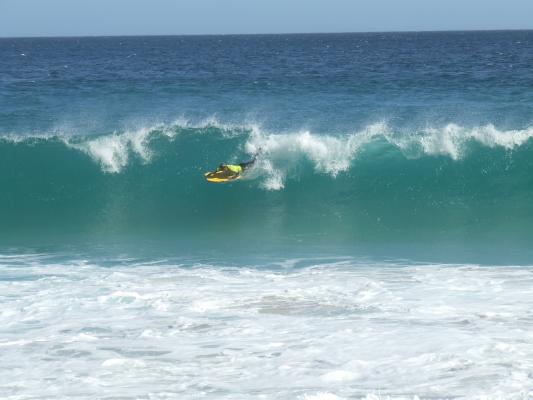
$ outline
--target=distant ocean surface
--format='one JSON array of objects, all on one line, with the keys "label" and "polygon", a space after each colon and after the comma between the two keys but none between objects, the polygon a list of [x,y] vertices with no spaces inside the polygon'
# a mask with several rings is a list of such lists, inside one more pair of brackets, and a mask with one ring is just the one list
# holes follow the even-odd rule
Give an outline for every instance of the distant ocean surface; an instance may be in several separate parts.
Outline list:
[{"label": "distant ocean surface", "polygon": [[[304,400],[375,399],[533,399],[533,31],[470,32],[0,39],[0,371],[1,399],[300,399]],[[239,163],[257,155],[256,165],[240,182],[208,185],[202,175],[222,162]]]}]

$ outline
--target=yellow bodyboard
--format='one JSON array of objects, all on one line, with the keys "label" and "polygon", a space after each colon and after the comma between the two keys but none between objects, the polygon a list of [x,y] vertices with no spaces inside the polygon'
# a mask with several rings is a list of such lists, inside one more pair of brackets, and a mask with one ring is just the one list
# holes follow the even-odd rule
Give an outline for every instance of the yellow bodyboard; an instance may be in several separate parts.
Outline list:
[{"label": "yellow bodyboard", "polygon": [[239,174],[230,174],[229,175],[227,171],[216,171],[212,172],[208,172],[204,174],[205,177],[208,182],[217,183],[221,183],[233,181],[239,179],[240,179],[241,175]]}]

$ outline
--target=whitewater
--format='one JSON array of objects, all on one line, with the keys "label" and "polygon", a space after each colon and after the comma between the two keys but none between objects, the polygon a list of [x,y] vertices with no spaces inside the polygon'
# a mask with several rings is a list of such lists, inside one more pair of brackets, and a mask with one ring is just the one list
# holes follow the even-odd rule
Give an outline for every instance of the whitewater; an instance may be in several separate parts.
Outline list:
[{"label": "whitewater", "polygon": [[159,260],[117,259],[102,265],[96,260],[62,255],[60,259],[40,254],[0,256],[2,374],[0,380],[0,393],[4,399],[37,398],[104,398],[171,399],[175,398],[260,399],[340,399],[349,398],[384,399],[445,398],[494,399],[524,399],[532,396],[531,297],[532,271],[524,268],[470,265],[415,264],[398,261],[382,263],[349,258],[272,260],[267,263],[214,265],[199,259]]},{"label": "whitewater", "polygon": [[[263,130],[258,124],[248,123],[240,126],[223,124],[212,118],[196,123],[191,123],[183,117],[174,122],[167,124],[162,123],[151,127],[108,134],[85,137],[79,134],[65,133],[61,134],[53,133],[37,135],[21,135],[13,134],[0,136],[0,142],[8,143],[35,145],[46,140],[63,142],[65,146],[85,153],[107,173],[119,173],[126,168],[132,158],[145,164],[150,163],[156,155],[150,145],[150,141],[165,138],[170,142],[176,141],[176,135],[197,135],[203,138],[206,142],[224,139],[233,139],[240,136],[245,138],[244,144],[237,147],[235,153],[239,151],[246,157],[258,156],[259,162],[252,177],[266,176],[262,186],[268,190],[278,190],[283,188],[286,171],[303,159],[311,161],[314,171],[334,177],[339,173],[348,171],[358,152],[381,140],[401,151],[406,158],[419,158],[423,156],[446,156],[456,161],[468,154],[468,145],[475,144],[490,148],[501,148],[509,152],[527,143],[533,136],[533,127],[515,130],[499,130],[492,124],[470,128],[466,128],[452,123],[439,128],[429,127],[417,131],[403,130],[395,131],[382,121],[369,125],[361,130],[347,134],[312,133],[308,131],[273,133]],[[237,154],[232,154],[231,159],[236,160]]]},{"label": "whitewater", "polygon": [[[7,39],[0,37],[0,398],[10,400],[43,399],[297,399],[301,400],[384,399],[533,399],[533,274],[533,91],[533,33],[529,31],[476,32]],[[202,175],[220,164],[246,162],[256,156],[256,164],[237,182],[209,185]]]}]

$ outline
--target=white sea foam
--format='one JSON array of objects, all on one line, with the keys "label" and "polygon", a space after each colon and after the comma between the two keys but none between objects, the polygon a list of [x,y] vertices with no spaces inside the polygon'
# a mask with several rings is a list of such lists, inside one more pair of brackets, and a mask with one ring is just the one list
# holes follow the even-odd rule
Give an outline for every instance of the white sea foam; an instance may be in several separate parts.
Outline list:
[{"label": "white sea foam", "polygon": [[70,147],[80,150],[88,155],[94,160],[99,163],[105,172],[118,173],[128,164],[131,154],[136,156],[146,163],[151,161],[153,153],[149,146],[150,141],[155,134],[162,134],[171,138],[175,135],[172,130],[167,129],[163,126],[157,126],[149,128],[145,128],[134,131],[127,131],[119,134],[115,133],[110,135],[102,136],[79,142],[72,139],[65,139],[65,143]]},{"label": "white sea foam", "polygon": [[284,187],[286,178],[297,169],[299,159],[306,159],[312,163],[316,172],[336,177],[340,173],[348,171],[359,151],[367,144],[379,138],[398,148],[409,157],[426,155],[433,156],[447,156],[456,161],[463,157],[468,143],[473,141],[490,148],[501,147],[508,150],[512,150],[522,145],[533,137],[533,127],[522,130],[499,130],[492,125],[470,128],[461,127],[455,124],[449,124],[441,128],[427,128],[423,130],[411,132],[391,129],[384,121],[366,127],[362,130],[351,134],[337,135],[314,134],[307,131],[291,133],[266,133],[257,128],[253,130],[245,146],[245,150],[250,154],[261,153],[258,169],[262,171],[264,188],[272,190],[278,190]]},{"label": "white sea foam", "polygon": [[425,154],[434,155],[446,155],[456,160],[462,157],[465,149],[465,144],[470,141],[474,141],[491,148],[500,147],[510,150],[522,145],[527,141],[533,137],[533,127],[522,130],[497,130],[495,126],[490,124],[485,126],[470,128],[461,127],[455,124],[449,124],[442,128],[428,128],[417,135],[405,135],[405,138],[396,138],[391,141],[403,148],[404,147],[413,144],[409,142],[419,143]]},{"label": "white sea foam", "polygon": [[302,397],[302,400],[344,400],[344,399],[331,393],[325,392],[319,392],[315,394],[306,394]]},{"label": "white sea foam", "polygon": [[168,139],[173,140],[179,130],[188,129],[194,129],[204,131],[209,128],[215,128],[223,135],[229,137],[249,132],[256,128],[252,126],[226,124],[219,122],[216,118],[212,117],[198,122],[192,122],[184,118],[179,118],[170,124],[161,124],[145,128],[95,137],[80,141],[73,137],[64,138],[64,142],[70,147],[81,151],[87,154],[102,167],[103,171],[110,173],[119,173],[128,165],[132,156],[138,158],[145,163],[151,163],[154,153],[149,144],[153,138],[162,135]]},{"label": "white sea foam", "polygon": [[43,140],[60,138],[67,146],[85,153],[101,166],[102,170],[109,173],[119,173],[135,158],[144,163],[150,163],[156,155],[151,147],[151,142],[154,138],[162,136],[174,141],[182,130],[196,130],[195,134],[218,134],[224,137],[246,136],[244,150],[249,154],[261,154],[257,164],[256,173],[251,177],[260,177],[265,189],[278,190],[283,188],[288,177],[292,174],[298,174],[299,162],[304,159],[312,163],[316,173],[329,175],[333,177],[350,169],[360,150],[370,142],[380,139],[399,149],[409,158],[425,156],[446,156],[458,161],[467,154],[468,143],[475,142],[490,148],[500,147],[509,150],[513,150],[529,141],[533,136],[533,127],[513,130],[500,130],[491,124],[474,127],[465,127],[455,124],[450,124],[440,127],[428,127],[421,129],[397,129],[382,122],[371,124],[355,132],[340,134],[314,133],[309,131],[271,132],[254,123],[236,124],[219,122],[215,117],[193,122],[184,118],[180,118],[169,124],[161,124],[149,127],[82,139],[78,136],[55,133],[39,135],[24,135],[8,134],[0,135],[1,140],[17,143],[37,139]]},{"label": "white sea foam", "polygon": [[253,130],[245,146],[246,151],[251,154],[261,154],[258,166],[266,176],[264,187],[268,189],[277,190],[284,187],[284,181],[287,175],[298,166],[298,162],[303,158],[312,162],[316,172],[328,174],[334,177],[339,173],[348,170],[354,157],[361,146],[370,141],[373,137],[387,135],[387,126],[382,123],[374,124],[355,134],[337,136],[313,134],[307,131],[283,134],[272,134],[264,133],[257,129]]},{"label": "white sea foam", "polygon": [[37,255],[0,257],[0,309],[7,312],[0,313],[0,346],[1,352],[0,397],[4,399],[92,398],[120,398],[217,399],[275,398],[280,399],[414,399],[421,398],[522,399],[532,397],[533,377],[533,274],[530,267],[481,267],[473,265],[418,265],[364,262],[344,257],[334,262],[299,259],[305,267],[297,267],[292,260],[279,263],[285,268],[199,265],[168,261],[150,262],[120,260],[116,266],[101,266],[90,261]]},{"label": "white sea foam", "polygon": [[336,370],[328,372],[322,375],[321,378],[323,381],[333,383],[353,380],[357,378],[356,374],[350,371],[340,370]]}]

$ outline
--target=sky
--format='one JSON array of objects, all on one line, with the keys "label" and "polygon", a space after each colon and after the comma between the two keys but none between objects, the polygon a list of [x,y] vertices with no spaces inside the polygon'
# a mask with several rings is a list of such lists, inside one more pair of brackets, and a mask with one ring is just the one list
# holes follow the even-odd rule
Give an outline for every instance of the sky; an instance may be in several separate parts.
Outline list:
[{"label": "sky", "polygon": [[533,0],[0,0],[0,37],[41,36],[147,35],[267,33],[342,32],[457,30],[514,29],[533,29]]}]

